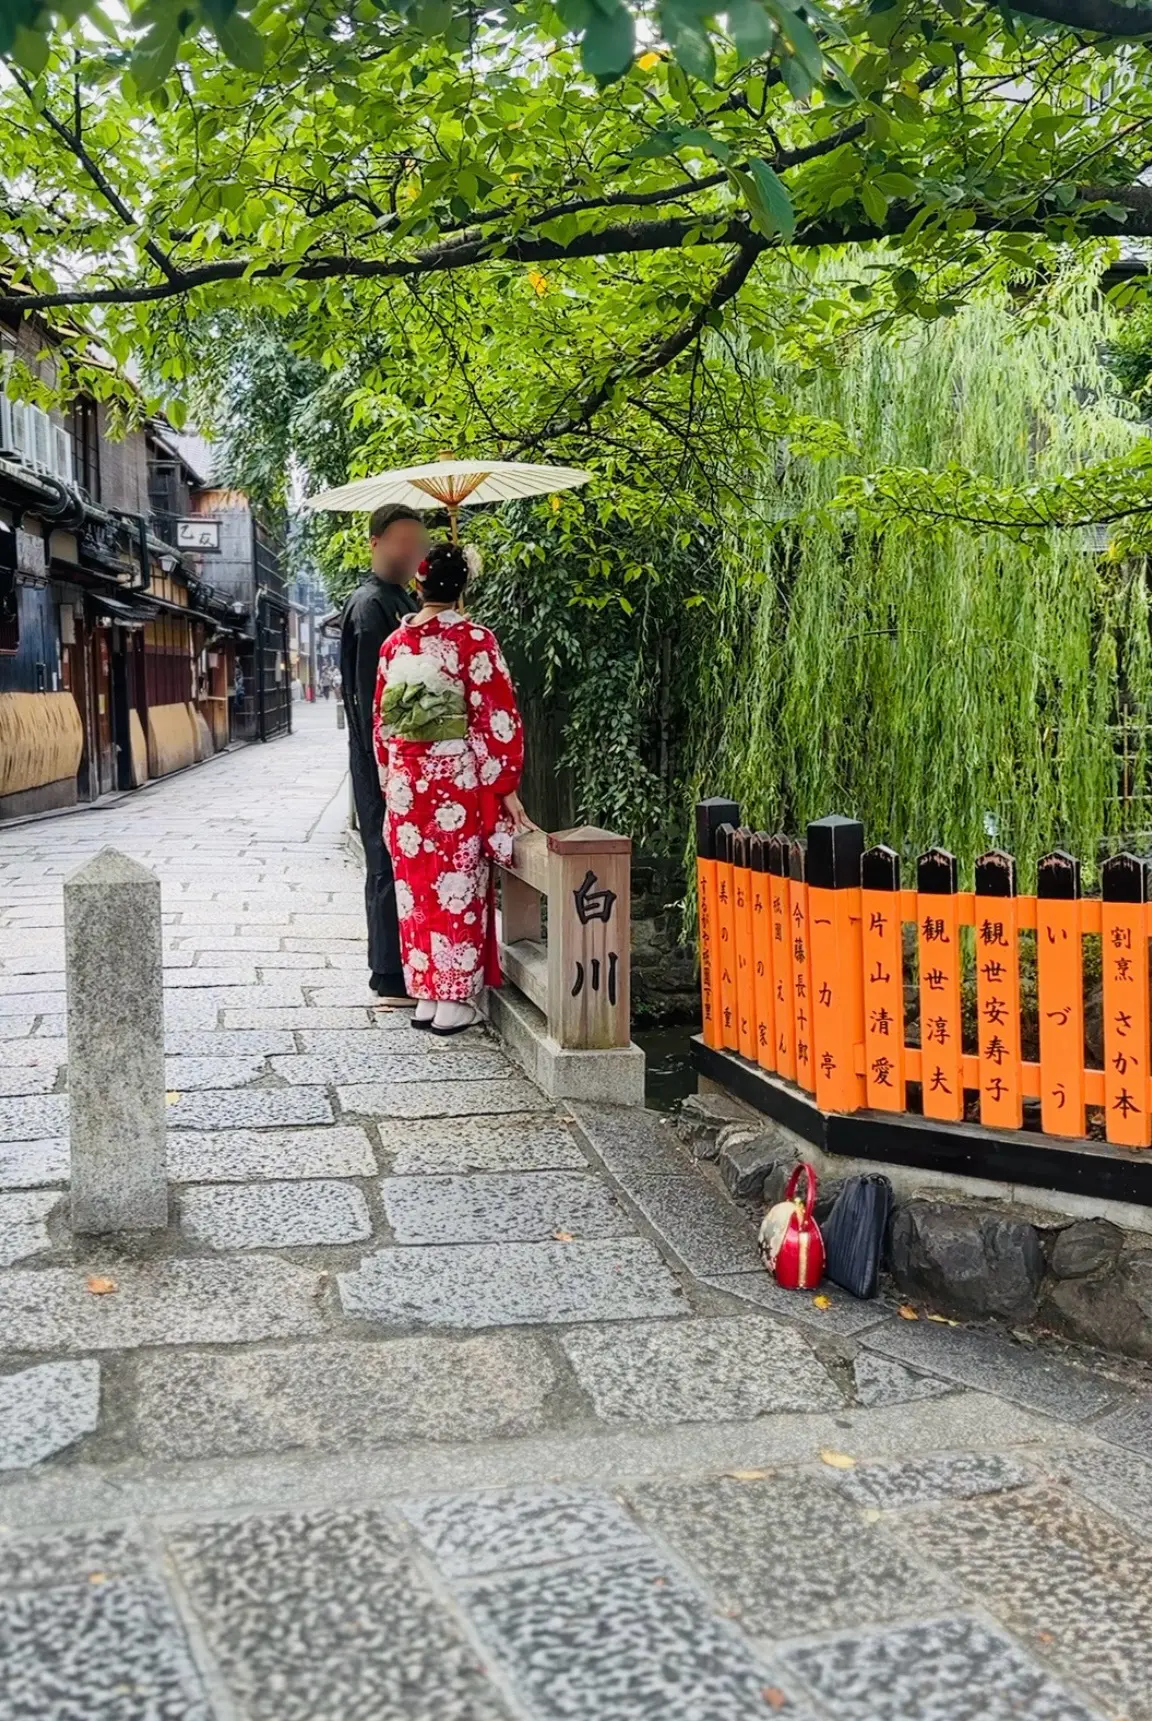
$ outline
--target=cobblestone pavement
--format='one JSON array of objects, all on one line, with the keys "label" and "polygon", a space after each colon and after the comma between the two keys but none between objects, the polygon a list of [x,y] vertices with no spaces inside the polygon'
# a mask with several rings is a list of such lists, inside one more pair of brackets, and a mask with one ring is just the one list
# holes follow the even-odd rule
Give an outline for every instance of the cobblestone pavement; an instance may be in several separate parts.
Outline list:
[{"label": "cobblestone pavement", "polygon": [[[342,845],[342,740],[324,706],[301,712],[296,736],[236,753],[109,807],[0,831],[0,1721],[730,1721],[776,1713],[804,1721],[1152,1721],[1152,1400],[1104,1358],[1069,1360],[1000,1336],[899,1319],[891,1306],[785,1295],[758,1272],[750,1226],[649,1115],[551,1108],[481,1033],[434,1044],[366,1007],[359,876]],[[168,1233],[134,1245],[72,1240],[67,1227],[61,878],[106,842],[157,869],[164,887],[173,1216]]]}]

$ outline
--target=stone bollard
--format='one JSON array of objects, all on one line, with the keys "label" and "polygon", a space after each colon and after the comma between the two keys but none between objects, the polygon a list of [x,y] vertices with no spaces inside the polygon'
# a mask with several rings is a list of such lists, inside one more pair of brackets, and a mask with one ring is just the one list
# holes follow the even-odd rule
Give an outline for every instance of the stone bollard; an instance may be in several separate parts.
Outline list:
[{"label": "stone bollard", "polygon": [[168,1216],[166,1149],[161,902],[159,879],[141,864],[109,847],[71,874],[64,885],[68,1035],[68,1075],[71,1151],[71,1207],[74,1232],[85,1233],[164,1229]]}]

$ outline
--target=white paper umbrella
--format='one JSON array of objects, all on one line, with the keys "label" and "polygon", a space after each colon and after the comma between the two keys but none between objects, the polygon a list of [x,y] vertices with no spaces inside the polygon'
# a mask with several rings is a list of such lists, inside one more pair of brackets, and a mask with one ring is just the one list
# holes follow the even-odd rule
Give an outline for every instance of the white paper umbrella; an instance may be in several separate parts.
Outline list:
[{"label": "white paper umbrella", "polygon": [[443,455],[438,461],[365,478],[309,497],[305,505],[312,510],[369,511],[385,505],[401,505],[423,510],[433,503],[445,507],[450,513],[453,537],[457,536],[457,516],[460,506],[507,501],[576,487],[588,481],[592,474],[578,469],[529,463],[457,459]]}]

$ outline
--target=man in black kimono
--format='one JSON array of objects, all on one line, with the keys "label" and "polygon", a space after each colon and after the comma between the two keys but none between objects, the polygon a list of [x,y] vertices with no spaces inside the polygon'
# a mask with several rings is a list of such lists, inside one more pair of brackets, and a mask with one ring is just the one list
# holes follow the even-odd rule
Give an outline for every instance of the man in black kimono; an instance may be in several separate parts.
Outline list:
[{"label": "man in black kimono", "polygon": [[345,602],[341,624],[340,669],[349,740],[351,780],[366,864],[365,900],[367,916],[370,987],[381,999],[405,998],[392,866],[383,838],[385,810],[373,740],[375,686],[381,646],[405,616],[420,607],[408,590],[430,542],[420,514],[398,506],[377,509],[370,520],[371,572]]}]

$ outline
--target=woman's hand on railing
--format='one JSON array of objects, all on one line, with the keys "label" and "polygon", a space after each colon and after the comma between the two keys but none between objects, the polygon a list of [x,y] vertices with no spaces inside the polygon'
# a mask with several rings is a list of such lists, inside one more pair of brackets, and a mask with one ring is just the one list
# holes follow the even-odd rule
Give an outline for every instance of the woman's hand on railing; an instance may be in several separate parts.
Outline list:
[{"label": "woman's hand on railing", "polygon": [[515,834],[522,834],[539,829],[527,815],[518,794],[513,792],[502,797],[502,803],[506,812],[513,822]]}]

